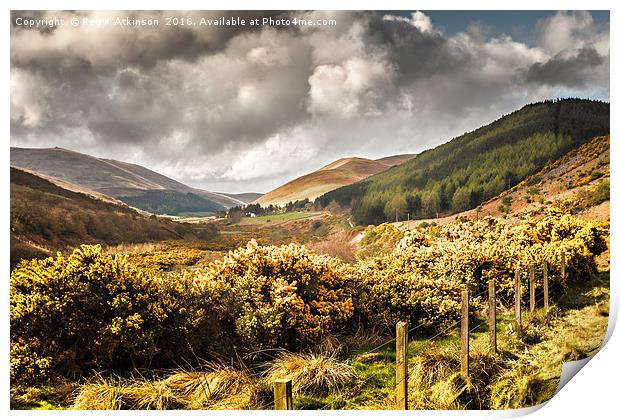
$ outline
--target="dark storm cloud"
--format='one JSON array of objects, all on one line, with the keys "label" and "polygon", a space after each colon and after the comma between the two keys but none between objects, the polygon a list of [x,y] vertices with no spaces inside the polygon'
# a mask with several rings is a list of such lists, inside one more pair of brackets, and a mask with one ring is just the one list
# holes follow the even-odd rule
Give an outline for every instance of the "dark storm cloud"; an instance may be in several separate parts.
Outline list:
[{"label": "dark storm cloud", "polygon": [[604,59],[594,48],[588,47],[578,51],[577,55],[570,57],[556,56],[549,60],[543,63],[534,63],[528,70],[526,76],[526,82],[531,84],[560,85],[571,87],[582,87],[588,82],[593,69],[604,64]]},{"label": "dark storm cloud", "polygon": [[469,62],[472,58],[472,54],[468,51],[451,48],[446,37],[439,32],[431,31],[426,31],[412,24],[411,20],[386,20],[374,14],[369,20],[369,30],[371,37],[376,44],[388,49],[391,58],[398,66],[400,78],[404,84],[439,72],[456,72],[469,67]]},{"label": "dark storm cloud", "polygon": [[[133,161],[197,186],[223,190],[266,190],[344,155],[376,157],[403,152],[418,152],[489,121],[528,102],[560,94],[608,96],[609,70],[609,29],[597,26],[588,13],[558,13],[536,25],[536,44],[528,45],[504,36],[490,36],[481,23],[471,25],[467,31],[448,36],[435,28],[427,15],[418,11],[407,17],[386,15],[375,12],[315,12],[79,12],[91,18],[109,16],[215,18],[222,15],[250,18],[267,16],[312,19],[337,19],[337,26],[261,27],[254,29],[215,27],[145,27],[59,28],[43,31],[11,28],[11,144],[46,147],[57,145],[96,155]],[[72,12],[18,12],[25,16],[71,18]]]},{"label": "dark storm cloud", "polygon": [[[203,58],[215,55],[227,48],[229,40],[258,31],[254,29],[219,27],[196,30],[193,26],[172,28],[148,27],[137,29],[103,29],[99,31],[61,28],[51,35],[21,28],[13,34],[12,67],[44,79],[57,88],[53,94],[53,122],[46,124],[45,131],[55,131],[55,124],[67,125],[81,120],[91,131],[92,135],[102,142],[156,143],[161,142],[181,127],[200,141],[197,145],[209,150],[218,150],[228,141],[260,141],[261,137],[284,125],[295,123],[294,110],[302,105],[300,99],[304,93],[295,88],[294,78],[301,75],[301,87],[308,74],[289,67],[267,71],[259,65],[247,66],[233,75],[226,68],[233,61],[247,58],[231,51],[230,60],[224,60],[218,65],[205,65]],[[251,111],[234,108],[234,97],[219,97],[222,91],[233,91],[245,80],[252,79],[262,86],[265,102],[258,100]],[[225,17],[250,18],[277,17],[283,12],[191,12],[192,19]],[[182,12],[129,12],[125,13],[103,13],[94,17],[137,17],[162,19],[166,16],[187,18],[190,14]],[[206,81],[218,79],[219,92],[204,92],[198,80],[183,80],[185,70]],[[300,57],[303,48],[298,48],[295,66],[308,67],[307,59]],[[206,114],[214,107],[224,108],[215,121]],[[23,115],[12,121],[16,134],[25,121]],[[245,90],[247,99],[252,93],[250,87]],[[54,13],[35,15],[43,19]],[[68,19],[72,14],[65,12],[61,15]],[[186,86],[197,81],[199,86]],[[245,123],[239,124],[240,117]]]},{"label": "dark storm cloud", "polygon": [[[67,47],[75,46],[78,48],[63,48],[46,51],[37,51],[41,54],[16,54],[11,56],[12,65],[30,67],[36,71],[44,71],[48,74],[53,74],[55,70],[67,71],[75,61],[78,67],[84,56],[84,49],[75,44],[83,42],[89,47],[97,48],[100,53],[106,53],[108,57],[102,57],[102,54],[89,54],[98,58],[90,63],[101,72],[112,71],[120,65],[138,66],[147,68],[155,66],[159,62],[174,59],[180,59],[192,61],[206,54],[211,54],[223,50],[230,39],[242,33],[259,31],[259,27],[214,26],[197,30],[195,26],[185,26],[163,27],[166,17],[186,18],[190,15],[186,12],[176,11],[97,12],[94,17],[92,12],[13,12],[12,13],[12,37],[36,43],[25,50],[35,52],[40,43],[46,43],[54,32],[58,33],[65,28],[44,26],[33,28],[14,25],[17,17],[40,19],[50,18],[54,16],[61,17],[68,22],[71,17],[130,18],[159,19],[160,26],[143,27],[138,30],[131,28],[115,28],[110,31],[100,31],[106,33],[101,42],[91,45],[87,43],[93,39],[66,36]],[[276,11],[199,11],[190,13],[193,20],[237,17],[247,19],[269,17],[276,18],[284,13]],[[46,36],[25,36],[29,33],[38,33]],[[79,29],[69,28],[79,34]]]}]

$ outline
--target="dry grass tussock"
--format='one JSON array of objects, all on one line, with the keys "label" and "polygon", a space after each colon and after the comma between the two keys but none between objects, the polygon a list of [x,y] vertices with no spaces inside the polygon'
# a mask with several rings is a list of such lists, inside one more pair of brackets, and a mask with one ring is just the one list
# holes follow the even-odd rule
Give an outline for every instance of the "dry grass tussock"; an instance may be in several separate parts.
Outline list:
[{"label": "dry grass tussock", "polygon": [[466,378],[460,374],[459,348],[456,344],[440,348],[433,346],[419,356],[415,358],[410,369],[409,384],[409,397],[413,409],[449,409],[482,408],[487,405],[486,396],[486,389],[489,383],[501,372],[505,369],[505,364],[498,355],[472,350],[470,357],[470,377]]},{"label": "dry grass tussock", "polygon": [[267,365],[262,377],[254,377],[246,370],[233,368],[220,364],[209,364],[199,371],[187,370],[177,371],[159,380],[148,380],[144,378],[121,379],[98,376],[81,386],[78,390],[71,408],[81,410],[150,409],[259,409],[271,407],[271,385],[275,379],[292,379],[295,393],[324,394],[342,389],[346,386],[361,383],[352,366],[348,363],[337,360],[332,353],[319,353],[296,354],[284,352]]},{"label": "dry grass tussock", "polygon": [[95,379],[79,388],[78,393],[72,406],[73,409],[80,410],[114,410],[122,408],[121,395],[121,384],[111,379],[109,380],[99,376]]},{"label": "dry grass tussock", "polygon": [[337,359],[333,354],[325,353],[315,353],[301,354],[282,352],[276,359],[266,365],[265,380],[270,383],[277,379],[292,379],[294,393],[307,393],[320,394],[341,389],[346,385],[353,384],[360,381],[353,367],[348,363]]},{"label": "dry grass tussock", "polygon": [[118,409],[256,409],[265,407],[261,400],[263,393],[259,383],[252,379],[247,371],[210,363],[204,371],[193,371],[185,370],[174,373],[164,379],[152,381],[141,379],[122,380],[116,379],[108,379],[98,376],[92,381],[81,386],[73,404],[72,409],[105,409],[109,410]]}]

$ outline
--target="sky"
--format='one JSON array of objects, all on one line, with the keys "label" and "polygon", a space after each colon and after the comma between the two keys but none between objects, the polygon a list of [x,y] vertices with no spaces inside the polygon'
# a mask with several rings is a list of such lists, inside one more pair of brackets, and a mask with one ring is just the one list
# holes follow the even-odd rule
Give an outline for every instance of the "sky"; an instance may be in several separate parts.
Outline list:
[{"label": "sky", "polygon": [[[492,121],[531,102],[567,96],[609,100],[609,13],[580,11],[441,11],[177,12],[92,12],[13,12],[11,35],[11,145],[21,147],[61,147],[97,156],[139,164],[195,187],[222,192],[267,192],[296,177],[319,168],[339,158],[353,156],[376,158],[403,153],[418,153]],[[272,25],[214,26],[207,23],[221,16],[250,19],[333,19],[337,24],[326,26]],[[160,26],[115,26],[115,17],[149,18],[160,22]],[[25,27],[23,17],[34,19],[64,18],[65,25]],[[172,17],[190,19],[197,25],[162,27]],[[107,16],[109,23],[98,26],[82,24],[84,18],[103,21]],[[77,26],[68,24],[75,16],[80,20]]]}]

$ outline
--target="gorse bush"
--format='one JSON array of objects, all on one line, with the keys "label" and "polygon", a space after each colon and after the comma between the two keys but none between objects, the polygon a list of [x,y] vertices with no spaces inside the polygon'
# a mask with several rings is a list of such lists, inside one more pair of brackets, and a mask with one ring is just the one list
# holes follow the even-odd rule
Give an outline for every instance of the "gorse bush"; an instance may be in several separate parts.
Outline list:
[{"label": "gorse bush", "polygon": [[397,320],[408,320],[412,325],[427,324],[429,328],[458,319],[461,306],[461,293],[465,285],[445,277],[435,277],[421,272],[424,268],[419,265],[420,270],[412,270],[413,266],[409,265],[407,261],[398,257],[388,259],[375,258],[362,263],[360,267],[361,286],[356,303],[360,318],[370,325],[390,331]]},{"label": "gorse bush", "polygon": [[198,270],[177,272],[166,275],[138,269],[123,256],[104,254],[99,246],[83,246],[67,256],[22,262],[11,274],[11,378],[18,380],[41,379],[52,369],[68,375],[79,374],[85,369],[97,369],[165,365],[171,361],[206,356],[209,351],[227,352],[235,345],[258,350],[268,347],[279,346],[294,349],[313,342],[343,325],[353,312],[350,268],[327,256],[319,256],[301,246],[262,247],[252,240],[247,246],[230,253],[223,259]]},{"label": "gorse bush", "polygon": [[[391,330],[396,319],[409,320],[412,325],[427,324],[434,326],[459,319],[461,291],[467,288],[471,291],[473,311],[479,307],[491,279],[495,279],[497,296],[507,306],[514,304],[514,279],[517,268],[527,282],[531,267],[535,268],[536,287],[542,288],[542,264],[547,261],[551,297],[557,296],[567,285],[560,275],[562,251],[565,255],[567,274],[574,279],[589,279],[595,266],[594,258],[606,249],[605,236],[608,230],[605,224],[581,220],[552,210],[541,221],[528,220],[515,227],[491,217],[476,222],[466,217],[459,218],[452,224],[432,227],[419,231],[407,231],[393,254],[373,258],[360,263],[359,270],[362,285],[357,307],[364,318],[374,325],[379,324]],[[522,286],[522,299],[530,292]]]},{"label": "gorse bush", "polygon": [[382,254],[389,254],[396,246],[402,238],[405,233],[392,224],[385,223],[378,226],[371,225],[366,228],[364,235],[358,244],[359,250],[357,253],[357,257],[361,260],[373,256],[378,256]]},{"label": "gorse bush", "polygon": [[350,282],[350,270],[337,260],[327,256],[318,256],[304,247],[293,244],[278,247],[274,246],[263,247],[251,240],[246,246],[229,253],[224,259],[212,263],[195,273],[196,282],[209,284],[223,291],[227,311],[222,316],[225,323],[234,325],[234,332],[246,347],[256,349],[277,346],[292,348],[315,341],[347,321],[353,313],[352,288]]},{"label": "gorse bush", "polygon": [[11,379],[18,379],[23,382],[36,381],[41,378],[46,378],[50,372],[50,358],[41,356],[38,352],[41,348],[40,343],[35,339],[30,340],[30,344],[21,339],[17,339],[11,342],[10,353],[10,375]]},{"label": "gorse bush", "polygon": [[610,199],[610,180],[608,178],[599,182],[593,187],[589,189],[581,191],[574,195],[553,204],[558,210],[565,212],[569,212],[573,214],[577,213],[593,206],[595,206]]},{"label": "gorse bush", "polygon": [[190,266],[199,263],[208,253],[199,249],[183,246],[178,246],[165,249],[140,252],[135,252],[129,253],[127,257],[130,262],[138,268],[151,268],[157,270],[167,270],[175,267]]},{"label": "gorse bush", "polygon": [[[165,352],[170,353],[172,344],[167,341],[168,332],[182,330],[184,325],[173,323],[182,309],[156,278],[135,268],[122,257],[103,254],[100,246],[83,246],[67,256],[21,262],[12,273],[10,282],[11,296],[10,305],[13,379],[31,374],[44,375],[47,365],[65,374],[79,374],[85,368],[129,367],[133,364],[145,364]],[[28,362],[21,349],[28,347],[31,355],[37,355],[37,360]]]}]

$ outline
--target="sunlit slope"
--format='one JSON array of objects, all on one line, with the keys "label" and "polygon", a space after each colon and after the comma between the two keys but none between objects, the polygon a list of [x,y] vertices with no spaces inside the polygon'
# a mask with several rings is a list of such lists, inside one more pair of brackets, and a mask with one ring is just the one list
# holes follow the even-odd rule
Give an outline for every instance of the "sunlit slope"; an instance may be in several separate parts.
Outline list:
[{"label": "sunlit slope", "polygon": [[263,206],[271,204],[283,206],[287,203],[306,199],[313,200],[319,196],[342,186],[351,184],[388,169],[395,164],[401,163],[414,157],[414,154],[392,156],[376,160],[354,157],[343,158],[335,161],[323,167],[318,170],[295,179],[267,193],[255,201]]}]

